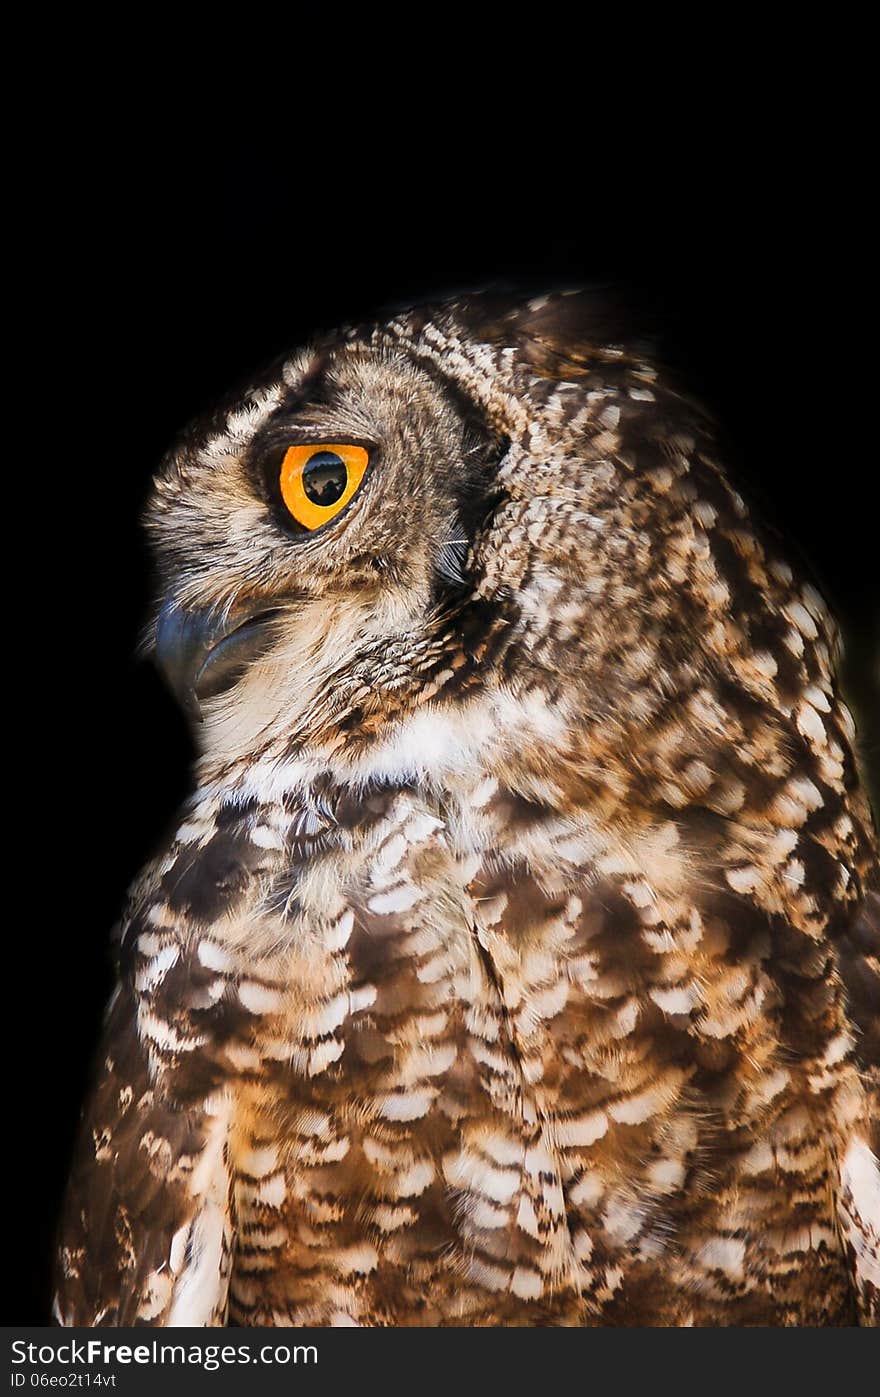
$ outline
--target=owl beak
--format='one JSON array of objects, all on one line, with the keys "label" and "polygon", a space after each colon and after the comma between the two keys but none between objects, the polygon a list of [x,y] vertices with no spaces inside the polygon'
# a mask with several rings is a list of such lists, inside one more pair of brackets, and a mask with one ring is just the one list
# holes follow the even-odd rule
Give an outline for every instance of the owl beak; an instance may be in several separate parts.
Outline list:
[{"label": "owl beak", "polygon": [[202,720],[201,702],[228,690],[241,678],[250,664],[271,645],[273,637],[270,623],[278,614],[277,608],[267,609],[265,601],[252,605],[237,605],[225,614],[212,609],[189,608],[170,603],[163,608],[158,621],[155,646],[156,661],[172,691],[189,717],[197,722]]}]

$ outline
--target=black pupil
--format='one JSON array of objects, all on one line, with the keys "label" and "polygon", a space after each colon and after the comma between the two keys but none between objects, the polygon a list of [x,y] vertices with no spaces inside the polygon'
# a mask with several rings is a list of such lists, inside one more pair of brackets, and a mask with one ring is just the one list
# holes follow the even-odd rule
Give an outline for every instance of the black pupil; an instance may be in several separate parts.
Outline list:
[{"label": "black pupil", "polygon": [[303,469],[302,483],[305,493],[310,500],[318,506],[327,507],[337,502],[344,493],[348,481],[346,464],[336,453],[329,451],[318,451],[309,458]]}]

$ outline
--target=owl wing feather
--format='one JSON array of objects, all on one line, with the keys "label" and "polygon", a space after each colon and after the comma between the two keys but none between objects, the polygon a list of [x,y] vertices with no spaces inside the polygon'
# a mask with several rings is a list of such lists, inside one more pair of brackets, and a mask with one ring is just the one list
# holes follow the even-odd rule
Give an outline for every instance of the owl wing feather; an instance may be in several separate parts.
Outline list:
[{"label": "owl wing feather", "polygon": [[842,1231],[848,1245],[858,1297],[861,1322],[870,1326],[880,1323],[880,1121],[880,891],[869,891],[852,925],[838,944],[838,965],[846,988],[850,1014],[858,1033],[856,1050],[866,1089],[867,1113],[856,1125],[842,1162],[838,1205]]},{"label": "owl wing feather", "polygon": [[53,1308],[54,1318],[63,1325],[110,1326],[224,1323],[227,1300],[229,1185],[225,1162],[223,1105],[180,1110],[151,1080],[133,994],[124,986],[113,995],[105,1024],[100,1072],[82,1120],[59,1237],[58,1287]]},{"label": "owl wing feather", "polygon": [[[880,891],[869,891],[850,928],[838,944],[838,962],[847,992],[850,1013],[859,1031],[857,1046],[860,1060],[866,1074],[880,1074]],[[875,1128],[880,1129],[880,1121],[875,1121]]]}]

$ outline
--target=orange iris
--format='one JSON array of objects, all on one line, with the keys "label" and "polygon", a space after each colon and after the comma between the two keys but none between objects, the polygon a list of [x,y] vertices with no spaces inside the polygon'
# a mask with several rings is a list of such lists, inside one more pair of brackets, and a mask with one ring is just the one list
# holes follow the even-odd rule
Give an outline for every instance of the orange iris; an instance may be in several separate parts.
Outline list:
[{"label": "orange iris", "polygon": [[293,518],[306,530],[316,530],[340,513],[351,500],[362,480],[368,465],[369,455],[363,447],[350,444],[312,444],[288,447],[281,464],[280,487],[284,503]]}]

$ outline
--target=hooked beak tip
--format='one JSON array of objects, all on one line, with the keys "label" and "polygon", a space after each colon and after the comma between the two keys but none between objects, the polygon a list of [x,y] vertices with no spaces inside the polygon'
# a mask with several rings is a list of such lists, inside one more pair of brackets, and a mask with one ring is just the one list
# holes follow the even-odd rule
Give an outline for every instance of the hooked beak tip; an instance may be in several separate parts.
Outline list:
[{"label": "hooked beak tip", "polygon": [[204,722],[201,700],[213,697],[231,688],[242,676],[251,662],[271,644],[272,635],[269,623],[277,614],[277,608],[268,609],[263,602],[250,606],[239,606],[220,614],[214,609],[189,608],[168,602],[161,612],[156,630],[155,655],[158,666],[187,716],[194,722]]}]

